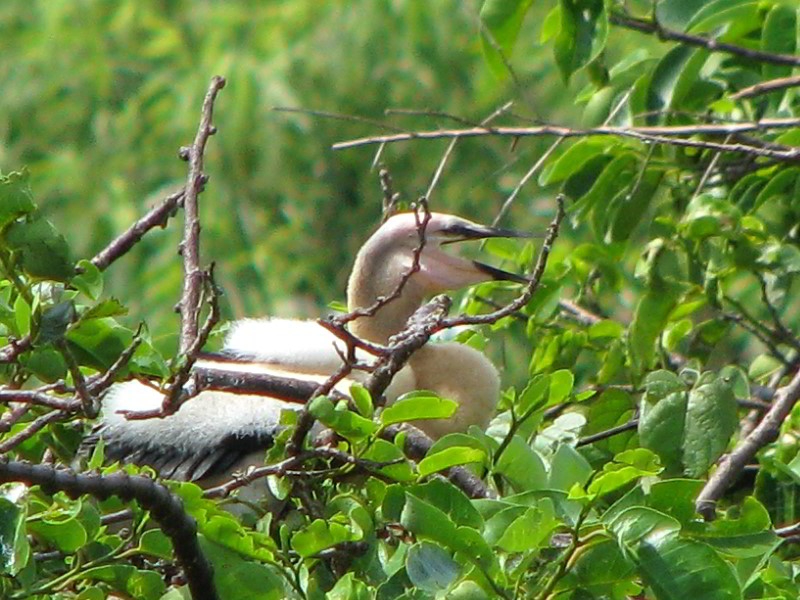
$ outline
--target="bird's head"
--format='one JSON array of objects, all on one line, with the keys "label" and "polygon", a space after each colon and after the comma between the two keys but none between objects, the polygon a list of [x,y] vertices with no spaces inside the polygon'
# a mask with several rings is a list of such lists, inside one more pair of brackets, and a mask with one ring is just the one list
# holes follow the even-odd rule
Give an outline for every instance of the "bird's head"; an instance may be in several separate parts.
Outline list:
[{"label": "bird's head", "polygon": [[[388,320],[381,329],[396,328],[392,333],[399,331],[406,319],[419,305],[424,297],[490,280],[504,280],[527,284],[527,278],[445,251],[445,247],[459,242],[497,237],[534,237],[529,234],[480,224],[452,215],[441,213],[431,213],[424,227],[425,242],[419,254],[419,270],[409,278],[400,296],[375,317]],[[348,305],[350,310],[369,307],[378,297],[391,294],[413,264],[415,253],[420,245],[420,223],[424,221],[421,215],[408,212],[392,216],[367,240],[358,253],[348,285]]]}]

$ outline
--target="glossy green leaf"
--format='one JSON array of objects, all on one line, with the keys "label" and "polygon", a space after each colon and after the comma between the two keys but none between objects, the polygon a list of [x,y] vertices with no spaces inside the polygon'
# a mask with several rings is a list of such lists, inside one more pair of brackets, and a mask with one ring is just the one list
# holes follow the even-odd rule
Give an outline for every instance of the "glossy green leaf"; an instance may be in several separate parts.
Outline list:
[{"label": "glossy green leaf", "polygon": [[46,344],[63,338],[67,328],[75,318],[76,314],[75,308],[72,301],[64,301],[51,306],[43,311],[39,319],[36,338],[35,339],[35,344]]},{"label": "glossy green leaf", "polygon": [[677,473],[681,470],[688,398],[688,393],[684,391],[676,391],[663,396],[654,404],[646,403],[643,399],[638,427],[639,438],[642,446],[657,453],[668,472]]},{"label": "glossy green leaf", "polygon": [[600,175],[593,180],[591,187],[572,207],[576,219],[581,219],[591,210],[604,211],[608,210],[609,199],[616,193],[626,189],[627,184],[632,181],[635,176],[638,160],[634,153],[625,152],[618,155],[605,166]]},{"label": "glossy green leaf", "polygon": [[406,555],[406,570],[409,578],[415,586],[425,591],[434,592],[445,589],[458,579],[461,574],[461,566],[451,558],[450,553],[440,546],[430,542],[424,541],[411,546]]},{"label": "glossy green leaf", "polygon": [[17,500],[23,492],[20,483],[15,486],[4,486],[0,500],[0,574],[14,576],[25,567],[30,557],[30,545],[26,536],[25,521],[26,512],[25,507],[9,499],[9,495]]},{"label": "glossy green leaf", "polygon": [[146,554],[166,559],[170,559],[174,556],[174,552],[171,540],[159,529],[152,529],[144,532],[139,541],[139,546],[141,551]]},{"label": "glossy green leaf", "polygon": [[373,406],[371,397],[369,393],[363,385],[356,383],[351,386],[350,393],[352,399],[360,415],[371,420],[373,413]]},{"label": "glossy green leaf", "polygon": [[28,523],[28,530],[35,534],[62,551],[68,553],[74,552],[87,542],[87,533],[82,524],[73,516],[65,514],[38,520],[33,520]]},{"label": "glossy green leaf", "polygon": [[542,489],[546,486],[547,480],[546,468],[541,457],[523,441],[520,436],[515,435],[500,457],[495,466],[496,472],[502,475],[511,483],[515,490],[520,491]]},{"label": "glossy green leaf", "polygon": [[407,491],[417,497],[437,507],[448,515],[451,520],[457,525],[479,529],[483,528],[483,519],[463,491],[448,481],[435,478],[425,483],[411,486]]},{"label": "glossy green leaf", "polygon": [[552,457],[550,465],[548,488],[568,491],[574,484],[585,485],[592,473],[592,468],[588,461],[573,447],[567,444],[560,444]]},{"label": "glossy green leaf", "polygon": [[[797,8],[780,3],[776,3],[767,13],[761,33],[761,50],[772,54],[795,55],[797,50]],[[766,62],[762,64],[763,78],[768,79],[790,76],[792,68],[788,65],[777,65]],[[778,93],[778,99],[783,94]]]},{"label": "glossy green leaf", "polygon": [[553,529],[559,524],[555,516],[553,505],[549,499],[543,499],[534,506],[529,508],[511,523],[497,542],[497,546],[507,552],[523,552],[534,549],[548,540]]},{"label": "glossy green leaf", "polygon": [[647,369],[652,363],[655,356],[656,343],[666,325],[667,319],[675,304],[675,299],[667,290],[653,289],[648,291],[640,298],[635,311],[629,334],[629,347],[634,367],[641,371]]},{"label": "glossy green leaf", "polygon": [[571,371],[564,369],[553,372],[550,376],[550,385],[547,406],[553,406],[565,401],[572,391],[574,381],[574,377]]},{"label": "glossy green leaf", "polygon": [[722,377],[718,377],[709,383],[698,386],[689,393],[686,416],[686,422],[683,447],[683,460],[685,473],[691,477],[701,477],[724,452],[733,433],[738,429],[737,406],[731,382]]},{"label": "glossy green leaf", "polygon": [[449,418],[454,415],[459,405],[451,400],[440,397],[430,392],[420,391],[404,395],[394,403],[383,410],[380,417],[381,422],[384,426],[421,419],[428,419]]},{"label": "glossy green leaf", "polygon": [[[405,458],[402,452],[395,444],[377,438],[363,454],[363,458],[376,462],[384,463]],[[411,481],[416,479],[416,476],[407,460],[403,460],[395,464],[388,465],[380,468],[379,472],[384,475],[398,481]]]},{"label": "glossy green leaf", "polygon": [[554,47],[554,55],[563,79],[568,82],[573,72],[589,64],[593,60],[605,49],[609,26],[605,3],[601,0],[589,0],[574,3],[568,0],[562,0],[560,4],[561,10],[561,28],[555,40]]},{"label": "glossy green leaf", "polygon": [[209,541],[202,534],[198,539],[202,552],[211,561],[214,571],[214,582],[221,598],[257,598],[265,600],[278,600],[287,597],[287,590],[284,589],[285,579],[279,575],[277,569],[265,564],[245,559],[240,555],[224,547]]},{"label": "glossy green leaf", "polygon": [[13,251],[21,255],[21,264],[25,272],[32,277],[60,281],[68,281],[74,274],[74,267],[70,254],[70,250],[66,240],[49,221],[41,217],[35,217],[28,220],[14,222],[7,227],[2,237],[5,244]]},{"label": "glossy green leaf", "polygon": [[316,519],[291,537],[291,548],[303,557],[313,556],[322,550],[343,542],[352,541],[354,537],[351,531],[343,524],[328,520]]},{"label": "glossy green leaf", "polygon": [[473,448],[454,446],[426,456],[419,464],[418,469],[420,477],[424,477],[436,472],[458,465],[473,463],[481,463],[485,461],[486,455],[483,450]]},{"label": "glossy green leaf", "polygon": [[574,143],[558,158],[544,169],[538,179],[539,185],[544,186],[562,181],[580,170],[588,160],[599,153],[613,150],[617,144],[612,140],[599,137],[587,137]]},{"label": "glossy green leaf", "polygon": [[75,288],[93,301],[98,299],[102,293],[104,284],[102,272],[91,262],[85,259],[79,261],[77,265],[80,273],[72,278],[71,283]]},{"label": "glossy green leaf", "polygon": [[379,427],[376,423],[349,410],[336,407],[327,397],[318,397],[311,402],[309,409],[312,415],[321,422],[346,438],[354,440],[367,438],[377,432]]},{"label": "glossy green leaf", "polygon": [[355,578],[353,572],[346,574],[338,580],[331,590],[325,596],[326,600],[370,600],[374,597],[372,592],[365,583]]}]

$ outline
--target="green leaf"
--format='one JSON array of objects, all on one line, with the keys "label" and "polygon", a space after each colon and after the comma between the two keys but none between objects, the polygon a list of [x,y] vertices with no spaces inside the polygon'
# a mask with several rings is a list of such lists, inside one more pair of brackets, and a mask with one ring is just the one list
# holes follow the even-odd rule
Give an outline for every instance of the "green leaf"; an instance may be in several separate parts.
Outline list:
[{"label": "green leaf", "polygon": [[435,592],[446,589],[461,576],[461,566],[451,558],[450,553],[440,546],[430,542],[424,541],[410,547],[406,555],[406,571],[411,582],[416,587],[429,592]]},{"label": "green leaf", "polygon": [[32,314],[31,307],[21,294],[17,296],[14,305],[15,324],[17,328],[17,333],[21,336],[27,335],[30,331]]},{"label": "green leaf", "polygon": [[487,457],[483,450],[460,446],[454,446],[426,456],[419,464],[418,468],[420,477],[424,477],[436,472],[458,465],[473,463],[483,463]]},{"label": "green leaf", "polygon": [[220,598],[257,598],[261,600],[279,600],[287,597],[287,592],[284,588],[284,579],[274,568],[264,564],[243,559],[240,555],[224,547],[209,541],[202,534],[198,538],[202,552],[213,563],[214,581]]},{"label": "green leaf", "polygon": [[67,328],[74,319],[76,314],[73,301],[64,301],[49,307],[43,311],[39,320],[36,336],[34,342],[37,344],[46,344],[61,339],[64,335]]},{"label": "green leaf", "polygon": [[547,406],[554,406],[566,400],[571,393],[574,381],[574,377],[571,371],[564,369],[553,372],[550,376],[550,381],[549,396]]},{"label": "green leaf", "polygon": [[[635,404],[631,396],[624,390],[616,388],[608,388],[598,397],[591,400],[587,417],[587,425],[581,430],[582,435],[592,435],[629,422],[633,416],[635,408]],[[631,438],[635,433],[620,433],[605,439],[594,442],[591,446],[607,451],[612,454],[616,454],[628,448]]]},{"label": "green leaf", "polygon": [[731,437],[738,427],[737,404],[729,378],[719,377],[708,383],[698,386],[689,393],[686,417],[685,435],[683,445],[683,460],[685,472],[689,477],[701,477],[709,469],[725,450]]},{"label": "green leaf", "polygon": [[523,390],[516,399],[515,406],[519,419],[524,416],[545,406],[545,394],[549,391],[550,379],[549,375],[536,375],[530,379]]},{"label": "green leaf", "polygon": [[0,174],[0,231],[16,219],[32,213],[36,208],[28,181],[29,177],[27,171],[13,172],[4,175]]},{"label": "green leaf", "polygon": [[8,248],[21,256],[21,266],[30,277],[60,281],[68,281],[74,274],[74,268],[68,245],[66,240],[49,221],[40,217],[35,217],[27,220],[13,222],[6,229],[3,236],[4,241]]},{"label": "green leaf", "polygon": [[100,368],[108,368],[129,345],[133,337],[132,331],[120,325],[113,318],[94,318],[92,319],[83,319],[74,327],[67,332],[66,338],[79,363]]},{"label": "green leaf", "polygon": [[[25,521],[26,512],[24,504],[18,504],[19,497],[25,493],[25,488],[20,484],[2,486],[0,490],[2,494],[0,498],[0,574],[14,576],[27,565],[30,555],[30,545],[26,536]],[[15,498],[13,502],[10,498]]]},{"label": "green leaf", "polygon": [[633,152],[624,152],[619,154],[605,166],[599,176],[593,179],[591,187],[571,208],[576,220],[582,220],[590,210],[605,211],[609,209],[609,199],[621,190],[625,189],[629,182],[633,180],[638,166],[638,158]]},{"label": "green leaf", "polygon": [[555,40],[554,47],[555,60],[566,83],[573,72],[585,66],[598,57],[605,48],[608,34],[608,17],[603,0],[560,0],[561,14],[561,28]]},{"label": "green leaf", "polygon": [[601,496],[618,489],[641,477],[658,474],[661,470],[656,455],[643,448],[628,450],[616,455],[612,461],[605,463],[601,474],[594,478],[587,488],[588,494]]},{"label": "green leaf", "polygon": [[318,397],[311,402],[309,410],[315,418],[347,439],[354,440],[365,439],[378,431],[379,427],[376,423],[357,414],[347,409],[335,407],[333,403],[326,397]]},{"label": "green leaf", "polygon": [[712,522],[701,524],[695,521],[690,529],[692,536],[706,542],[724,555],[740,558],[755,557],[761,557],[770,554],[781,541],[772,528],[771,520],[767,509],[752,496],[746,496],[739,506],[732,508],[724,518],[719,518]]},{"label": "green leaf", "polygon": [[665,467],[668,473],[676,473],[681,470],[687,407],[688,401],[688,394],[684,391],[675,391],[660,398],[655,405],[643,399],[641,407],[638,432],[641,445],[657,453]]},{"label": "green leaf", "polygon": [[126,315],[128,312],[127,308],[123,305],[115,298],[110,298],[99,302],[91,307],[81,315],[81,319],[85,321],[87,320]]},{"label": "green leaf", "polygon": [[656,6],[656,16],[659,22],[664,26],[672,29],[683,30],[691,19],[709,0],[660,0]]},{"label": "green leaf", "polygon": [[67,365],[62,353],[49,346],[35,348],[31,351],[22,355],[18,361],[29,371],[41,380],[48,383],[52,383],[66,376],[67,370]]},{"label": "green leaf", "polygon": [[373,406],[371,396],[364,386],[356,382],[355,384],[351,385],[350,392],[351,397],[360,415],[371,420],[373,413]]},{"label": "green leaf", "polygon": [[73,515],[65,514],[50,516],[37,520],[33,520],[28,523],[28,528],[31,533],[37,535],[65,553],[73,553],[87,542],[87,534],[85,528]]},{"label": "green leaf", "polygon": [[781,170],[772,177],[758,194],[753,203],[751,211],[755,212],[766,203],[776,197],[793,195],[800,176],[800,167],[790,167]]},{"label": "green leaf", "polygon": [[431,392],[423,391],[418,391],[403,395],[395,402],[383,410],[380,417],[381,423],[384,426],[421,419],[430,419],[449,418],[453,416],[458,408],[458,404],[451,400],[442,398]]},{"label": "green leaf", "polygon": [[102,293],[104,283],[102,274],[96,266],[88,260],[83,259],[78,262],[77,266],[81,273],[72,278],[71,284],[79,291],[92,300],[96,301]]},{"label": "green leaf", "polygon": [[524,441],[519,435],[515,435],[500,457],[495,466],[496,472],[504,476],[518,492],[545,488],[547,483],[547,475],[545,466],[541,457],[531,448]]},{"label": "green leaf", "polygon": [[505,65],[510,59],[511,53],[526,14],[534,0],[485,0],[481,8],[479,15],[481,27],[481,39],[484,55],[494,74],[498,77],[505,77],[508,73]]},{"label": "green leaf", "polygon": [[139,540],[139,548],[141,552],[154,556],[166,559],[173,559],[174,552],[171,540],[159,529],[151,529],[144,532]]},{"label": "green leaf", "polygon": [[340,543],[356,539],[352,532],[343,524],[328,520],[316,519],[307,526],[292,535],[291,540],[291,547],[302,557],[312,556],[325,549]]},{"label": "green leaf", "polygon": [[[764,52],[775,54],[795,55],[797,48],[797,10],[780,3],[776,3],[767,14],[761,32],[761,48]],[[778,65],[762,62],[762,73],[765,80],[785,77],[791,74],[792,68],[788,65]],[[775,98],[776,102],[782,97],[784,92],[778,92]]]},{"label": "green leaf", "polygon": [[647,168],[639,180],[634,180],[635,190],[622,195],[614,207],[614,211],[609,221],[607,236],[613,242],[627,241],[656,196],[656,192],[663,177],[664,173],[661,169]]},{"label": "green leaf", "polygon": [[675,304],[675,297],[666,290],[654,288],[646,292],[638,302],[630,328],[629,339],[629,347],[634,368],[640,372],[649,368],[655,357],[656,343],[666,325],[668,316]]},{"label": "green leaf", "polygon": [[550,466],[548,488],[568,491],[574,484],[585,485],[593,470],[587,460],[571,445],[562,443],[558,447],[551,459]]},{"label": "green leaf", "polygon": [[651,487],[647,499],[648,506],[678,520],[684,526],[692,522],[696,519],[695,505],[694,501],[704,485],[703,481],[684,479],[670,479],[654,483]]},{"label": "green leaf", "polygon": [[652,535],[637,548],[636,557],[640,572],[658,600],[671,600],[677,598],[705,598],[716,600],[739,600],[742,596],[738,581],[730,564],[725,561],[708,545],[699,542],[681,539],[675,531],[665,535]]},{"label": "green leaf", "polygon": [[371,590],[364,582],[355,579],[354,573],[350,572],[339,578],[330,591],[325,594],[325,600],[370,600],[374,597]]},{"label": "green leaf", "polygon": [[620,338],[625,329],[623,327],[619,322],[611,320],[603,320],[591,325],[587,331],[590,340],[594,342],[605,343],[611,340]]},{"label": "green leaf", "polygon": [[543,169],[538,179],[539,185],[544,186],[563,181],[581,169],[588,160],[600,153],[607,153],[615,149],[618,143],[612,140],[601,137],[586,137],[573,144],[558,158]]},{"label": "green leaf", "polygon": [[[396,445],[381,439],[376,439],[369,447],[363,455],[365,459],[377,462],[389,462],[404,458],[402,451]],[[397,481],[414,481],[417,477],[407,460],[380,468],[378,472]]]},{"label": "green leaf", "polygon": [[738,224],[741,218],[741,213],[737,207],[725,199],[713,197],[709,194],[700,194],[692,199],[686,209],[685,215],[682,221],[682,228],[686,236],[691,239],[699,239],[722,234],[725,230],[730,231]]},{"label": "green leaf", "polygon": [[483,519],[462,490],[448,481],[437,478],[423,484],[417,484],[407,488],[406,491],[423,500],[430,503],[446,513],[451,520],[458,526],[465,526],[480,530],[483,526]]},{"label": "green leaf", "polygon": [[542,499],[536,505],[529,508],[511,523],[500,538],[496,545],[507,552],[523,552],[537,548],[545,542],[549,542],[551,531],[561,523],[556,519],[553,504],[549,499]]}]

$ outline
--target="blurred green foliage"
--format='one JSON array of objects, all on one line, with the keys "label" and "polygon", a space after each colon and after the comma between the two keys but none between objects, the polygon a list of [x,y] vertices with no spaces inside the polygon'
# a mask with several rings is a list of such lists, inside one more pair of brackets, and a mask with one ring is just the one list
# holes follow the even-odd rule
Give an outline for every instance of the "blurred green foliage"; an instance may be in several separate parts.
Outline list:
[{"label": "blurred green foliage", "polygon": [[[79,369],[91,387],[134,338],[133,325],[144,318],[150,326],[125,369],[166,378],[178,320],[171,313],[180,285],[179,224],[149,235],[103,274],[86,260],[158,200],[184,183],[186,168],[175,152],[194,135],[203,94],[213,73],[226,76],[206,157],[210,181],[200,199],[204,259],[217,261],[228,315],[313,314],[341,295],[352,256],[378,219],[380,195],[373,163],[375,147],[332,152],[332,142],[393,129],[378,124],[271,110],[275,105],[338,112],[414,130],[464,126],[442,115],[383,115],[389,107],[441,110],[476,123],[512,97],[516,104],[505,122],[674,126],[799,117],[798,87],[741,96],[741,90],[797,70],[752,57],[752,50],[798,55],[798,8],[780,0],[663,0],[659,2],[583,0],[276,2],[6,2],[0,6],[0,212],[0,372],[6,393],[35,388],[51,402],[73,402],[57,419],[48,404],[3,403],[0,441],[14,460],[69,462],[90,419],[72,389]],[[747,413],[795,376],[800,362],[800,171],[790,159],[759,154],[798,148],[800,127],[755,130],[742,137],[696,133],[691,141],[739,144],[725,151],[608,135],[567,140],[550,153],[505,219],[519,229],[537,229],[551,218],[555,193],[565,196],[569,212],[539,288],[521,312],[482,331],[447,333],[480,349],[491,339],[502,353],[507,385],[490,428],[445,435],[418,464],[404,457],[402,439],[377,439],[377,432],[410,416],[451,414],[453,403],[418,392],[379,414],[365,390],[354,390],[354,407],[318,397],[309,409],[339,435],[338,450],[371,462],[354,484],[352,461],[309,460],[322,478],[275,477],[272,492],[288,499],[279,521],[266,505],[242,521],[225,512],[191,483],[170,483],[198,525],[201,547],[217,567],[216,583],[223,597],[384,598],[796,598],[800,463],[800,407],[789,412],[775,441],[763,440],[754,481],[745,474],[719,503],[716,522],[701,522],[694,502],[718,460],[748,432]],[[113,590],[131,597],[175,600],[171,544],[139,506],[112,498],[99,502],[12,484],[0,488],[0,596],[99,599]],[[432,199],[433,208],[488,222],[553,139],[486,137],[460,142]],[[447,141],[416,141],[384,147],[382,157],[408,202],[425,190]],[[714,36],[745,50],[734,54],[663,41],[619,25],[629,18],[647,31],[653,20],[678,32]],[[429,476],[452,465],[466,465],[494,495],[473,500],[455,485]],[[508,287],[490,282],[466,294],[461,308],[474,314],[510,296]],[[518,270],[530,266],[534,249],[495,241],[484,251]],[[133,529],[123,534],[101,525],[101,517],[127,506],[133,510]],[[267,454],[272,463],[285,457],[286,429]],[[92,469],[103,466],[102,442],[88,462]]]},{"label": "blurred green foliage", "polygon": [[[341,298],[353,255],[379,219],[380,194],[371,149],[333,153],[331,143],[373,131],[374,126],[271,110],[277,106],[304,108],[382,119],[385,108],[431,108],[479,121],[506,100],[510,88],[487,71],[476,35],[478,2],[354,1],[191,2],[133,1],[34,2],[11,0],[0,5],[0,84],[0,167],[8,171],[25,164],[31,173],[31,186],[44,213],[60,226],[79,256],[90,257],[148,208],[185,181],[185,165],[176,158],[178,147],[194,138],[200,103],[211,74],[223,74],[229,82],[217,105],[216,123],[220,132],[209,144],[206,163],[211,182],[201,200],[204,257],[218,262],[218,280],[227,293],[227,316],[318,313],[327,302]],[[180,264],[175,255],[181,228],[173,225],[166,232],[150,234],[107,276],[110,289],[130,306],[132,320],[147,319],[157,337],[171,334],[177,321],[168,309],[180,290]],[[450,164],[432,201],[434,208],[488,221],[522,171],[512,165],[501,178],[495,171],[536,152],[544,141],[511,155],[504,141],[464,144]],[[446,142],[388,147],[382,156],[405,200],[414,201],[426,188]],[[557,101],[564,89],[543,52],[524,57],[526,70],[537,82],[533,108],[557,107],[559,119],[569,104]],[[391,119],[398,127],[453,125],[449,120],[398,116]],[[520,208],[524,227],[542,224]]]}]

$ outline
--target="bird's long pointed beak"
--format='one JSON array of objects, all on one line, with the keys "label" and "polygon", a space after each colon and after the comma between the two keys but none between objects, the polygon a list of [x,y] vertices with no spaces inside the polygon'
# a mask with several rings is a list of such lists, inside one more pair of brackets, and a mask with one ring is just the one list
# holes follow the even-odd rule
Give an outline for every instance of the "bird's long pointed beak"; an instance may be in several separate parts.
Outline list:
[{"label": "bird's long pointed beak", "polygon": [[499,280],[510,281],[525,284],[529,282],[526,278],[480,262],[449,255],[441,250],[441,246],[458,242],[502,237],[513,238],[527,238],[538,237],[534,234],[461,221],[439,229],[436,243],[425,247],[421,260],[421,277],[429,292],[436,293],[490,280]]},{"label": "bird's long pointed beak", "polygon": [[441,245],[451,244],[464,241],[503,237],[506,238],[531,238],[542,237],[535,234],[508,229],[476,224],[466,224],[458,223],[448,228],[444,232],[454,237],[443,241],[442,240]]},{"label": "bird's long pointed beak", "polygon": [[492,279],[502,281],[509,281],[522,284],[527,284],[531,281],[527,277],[507,271],[473,260],[472,263],[479,271],[487,275]]}]

